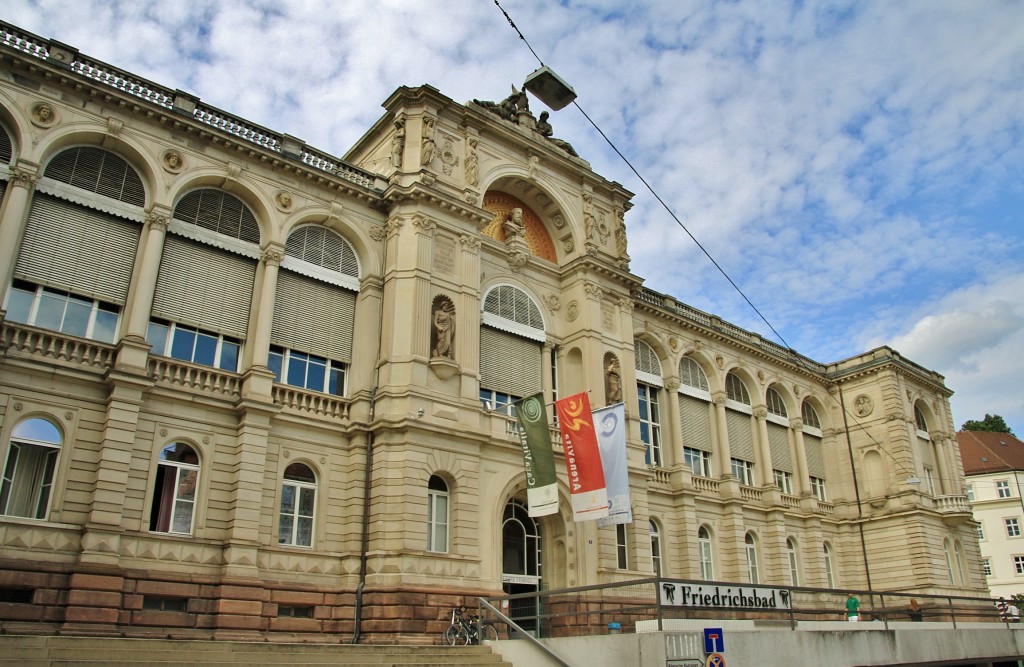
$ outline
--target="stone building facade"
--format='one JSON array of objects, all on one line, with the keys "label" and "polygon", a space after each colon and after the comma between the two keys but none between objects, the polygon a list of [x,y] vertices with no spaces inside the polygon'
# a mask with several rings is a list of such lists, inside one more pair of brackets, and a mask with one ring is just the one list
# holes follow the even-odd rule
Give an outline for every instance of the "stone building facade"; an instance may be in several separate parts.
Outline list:
[{"label": "stone building facade", "polygon": [[[985,585],[943,378],[884,347],[837,363],[821,364],[643,286],[629,265],[627,229],[631,192],[595,173],[519,100],[457,103],[430,86],[399,89],[384,102],[384,114],[342,159],[79,53],[77,49],[4,25],[0,49],[0,463],[0,629],[236,636],[291,631],[359,641],[416,641],[441,628],[447,608],[472,596],[617,582],[649,576],[842,588],[890,588],[985,594]],[[523,466],[508,404],[537,391],[552,399],[588,390],[593,405],[625,402],[634,523],[616,528],[573,522],[563,478],[559,514],[527,517]],[[962,560],[948,568],[942,545],[957,548]]]}]

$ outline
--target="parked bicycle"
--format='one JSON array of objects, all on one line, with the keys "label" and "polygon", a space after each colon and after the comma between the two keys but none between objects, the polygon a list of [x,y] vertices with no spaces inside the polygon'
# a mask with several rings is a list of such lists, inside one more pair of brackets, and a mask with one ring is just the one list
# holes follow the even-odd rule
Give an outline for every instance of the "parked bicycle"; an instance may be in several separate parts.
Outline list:
[{"label": "parked bicycle", "polygon": [[443,635],[444,643],[448,645],[468,644],[479,644],[483,641],[492,641],[498,638],[497,629],[489,622],[480,622],[479,615],[468,615],[467,608],[462,606],[452,608],[451,615],[451,624],[445,631]]}]

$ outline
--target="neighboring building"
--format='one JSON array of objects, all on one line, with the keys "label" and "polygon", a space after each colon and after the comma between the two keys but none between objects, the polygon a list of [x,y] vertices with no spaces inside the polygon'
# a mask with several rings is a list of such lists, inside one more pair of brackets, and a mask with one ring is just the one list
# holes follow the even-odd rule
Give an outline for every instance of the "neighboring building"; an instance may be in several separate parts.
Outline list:
[{"label": "neighboring building", "polygon": [[981,565],[993,597],[1009,597],[1014,594],[1024,594],[1024,502],[1021,491],[1024,480],[1024,442],[1007,433],[972,431],[959,431],[957,438],[967,482],[967,490],[977,527],[982,559]]},{"label": "neighboring building", "polygon": [[[475,595],[599,584],[651,576],[820,587],[867,588],[860,519],[874,588],[983,594],[986,590],[943,378],[883,347],[837,363],[822,364],[649,289],[631,272],[626,237],[631,193],[596,174],[565,143],[546,138],[521,100],[459,104],[430,87],[400,88],[384,102],[385,114],[342,159],[81,54],[73,48],[0,24],[0,463],[0,631],[31,621],[62,632],[211,633],[225,637],[276,631],[348,634],[367,642],[419,638],[436,628],[447,607]],[[527,517],[521,451],[511,431],[510,402],[538,391],[551,400],[587,390],[595,407],[623,399],[627,409],[634,524],[604,529],[572,521],[564,480],[558,515]]]}]

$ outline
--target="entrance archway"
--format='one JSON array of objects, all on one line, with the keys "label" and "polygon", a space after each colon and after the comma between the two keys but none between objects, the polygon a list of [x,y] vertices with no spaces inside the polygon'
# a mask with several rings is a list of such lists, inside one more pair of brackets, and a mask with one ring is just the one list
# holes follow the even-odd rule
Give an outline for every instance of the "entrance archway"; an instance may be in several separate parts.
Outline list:
[{"label": "entrance archway", "polygon": [[[506,505],[503,513],[502,530],[502,578],[504,591],[508,594],[535,593],[541,589],[541,538],[540,525],[529,515],[526,503],[513,498]],[[538,630],[539,598],[511,599],[509,609],[509,615],[520,627],[536,635]]]}]

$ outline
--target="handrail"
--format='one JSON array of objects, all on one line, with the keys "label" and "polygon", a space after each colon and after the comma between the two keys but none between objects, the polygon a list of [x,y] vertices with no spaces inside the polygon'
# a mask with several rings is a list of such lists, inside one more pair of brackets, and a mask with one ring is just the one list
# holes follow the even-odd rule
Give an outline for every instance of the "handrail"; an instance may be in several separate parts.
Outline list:
[{"label": "handrail", "polygon": [[553,660],[563,667],[572,667],[553,651],[537,639],[531,634],[523,629],[510,618],[501,612],[482,597],[478,597],[478,611],[482,608],[488,609],[503,622],[511,628],[517,631],[536,647]]}]

